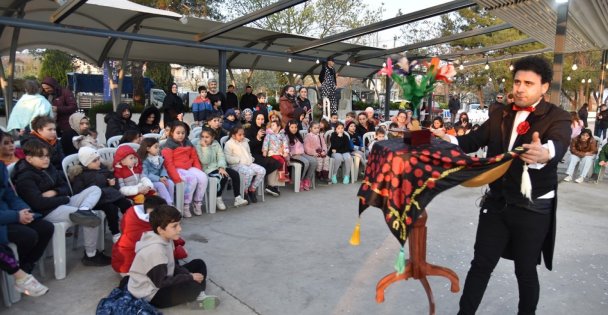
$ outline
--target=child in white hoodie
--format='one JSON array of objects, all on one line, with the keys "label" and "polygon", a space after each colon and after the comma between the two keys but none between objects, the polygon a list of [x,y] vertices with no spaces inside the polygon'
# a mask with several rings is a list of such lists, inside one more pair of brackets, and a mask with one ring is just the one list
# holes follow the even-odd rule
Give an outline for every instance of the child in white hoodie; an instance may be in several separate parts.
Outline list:
[{"label": "child in white hoodie", "polygon": [[224,150],[225,157],[229,167],[237,171],[245,180],[245,195],[249,203],[257,203],[256,190],[261,184],[267,171],[261,166],[254,163],[254,159],[251,154],[248,142],[244,135],[244,130],[241,126],[237,126],[230,131],[230,139],[225,143]]}]

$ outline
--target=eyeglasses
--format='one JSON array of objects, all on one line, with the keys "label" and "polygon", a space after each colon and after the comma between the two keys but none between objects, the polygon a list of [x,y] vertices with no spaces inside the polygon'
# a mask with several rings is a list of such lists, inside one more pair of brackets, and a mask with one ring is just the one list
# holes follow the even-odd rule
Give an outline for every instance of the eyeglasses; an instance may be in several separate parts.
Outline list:
[{"label": "eyeglasses", "polygon": [[503,97],[497,97],[497,99],[503,99]]}]

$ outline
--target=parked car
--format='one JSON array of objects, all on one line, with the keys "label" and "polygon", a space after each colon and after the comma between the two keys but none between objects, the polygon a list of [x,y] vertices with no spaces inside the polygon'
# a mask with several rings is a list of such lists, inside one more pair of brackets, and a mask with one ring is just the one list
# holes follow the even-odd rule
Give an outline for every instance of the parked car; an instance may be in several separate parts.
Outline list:
[{"label": "parked car", "polygon": [[[481,105],[477,103],[473,103],[466,106],[464,107],[467,108],[466,112],[469,118],[469,120],[473,125],[476,124],[481,124],[487,120],[489,118],[488,109],[486,108],[481,109]],[[458,115],[459,117],[460,113],[465,112],[465,111],[466,110],[462,109],[458,111]]]}]

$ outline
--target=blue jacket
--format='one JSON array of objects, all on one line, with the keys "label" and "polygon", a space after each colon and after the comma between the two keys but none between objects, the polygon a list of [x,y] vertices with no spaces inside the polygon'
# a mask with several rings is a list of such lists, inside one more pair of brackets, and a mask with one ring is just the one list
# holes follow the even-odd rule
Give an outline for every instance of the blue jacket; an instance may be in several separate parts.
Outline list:
[{"label": "blue jacket", "polygon": [[159,157],[160,163],[158,167],[153,164],[152,162],[147,159],[143,159],[142,168],[143,166],[143,175],[145,176],[153,182],[159,182],[161,177],[165,177],[169,178],[168,173],[166,169],[163,164],[164,162],[164,157]]},{"label": "blue jacket", "polygon": [[0,244],[8,244],[7,229],[6,224],[19,223],[19,211],[23,209],[30,208],[23,200],[16,195],[8,181],[8,174],[7,169],[4,163],[0,162]]}]

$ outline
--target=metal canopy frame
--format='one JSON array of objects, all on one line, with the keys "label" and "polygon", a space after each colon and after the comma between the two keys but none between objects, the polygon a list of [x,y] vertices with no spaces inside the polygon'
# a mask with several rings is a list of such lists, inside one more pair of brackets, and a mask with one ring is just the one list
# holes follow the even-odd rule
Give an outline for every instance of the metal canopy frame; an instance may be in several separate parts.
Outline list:
[{"label": "metal canopy frame", "polygon": [[438,57],[442,59],[451,59],[463,56],[471,55],[488,52],[488,51],[499,50],[511,47],[516,46],[533,43],[538,42],[532,38],[525,38],[527,39],[516,40],[518,41],[509,42],[498,44],[491,46],[478,48],[456,52],[439,56]]},{"label": "metal canopy frame", "polygon": [[466,38],[477,36],[512,28],[512,25],[508,23],[504,23],[498,25],[477,29],[438,38],[402,46],[374,53],[358,56],[355,59],[356,62],[360,61],[389,55],[420,48],[432,46]]},{"label": "metal canopy frame", "polygon": [[296,54],[311,49],[360,36],[383,30],[435,16],[476,5],[475,1],[469,0],[457,0],[425,9],[410,13],[386,20],[375,23],[362,27],[354,29],[313,41],[305,45],[295,46],[288,49],[288,52]]},{"label": "metal canopy frame", "polygon": [[195,40],[201,42],[217,36],[242,26],[286,9],[307,1],[308,0],[282,0],[238,18],[206,33],[202,33],[195,36]]},{"label": "metal canopy frame", "polygon": [[87,2],[87,0],[68,0],[63,4],[51,15],[50,20],[51,22],[56,24],[60,23],[71,14],[77,10],[81,6]]}]

